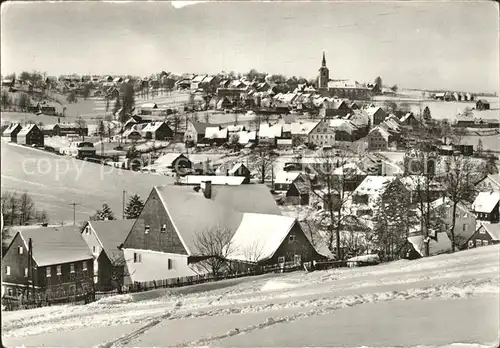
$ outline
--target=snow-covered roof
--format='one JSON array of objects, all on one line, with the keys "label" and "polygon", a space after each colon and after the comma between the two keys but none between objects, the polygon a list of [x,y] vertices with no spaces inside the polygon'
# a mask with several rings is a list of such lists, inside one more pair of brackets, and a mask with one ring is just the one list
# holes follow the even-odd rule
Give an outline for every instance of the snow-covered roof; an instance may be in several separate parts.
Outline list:
[{"label": "snow-covered roof", "polygon": [[500,241],[500,224],[483,224],[485,223],[481,224],[481,227],[483,227],[491,237],[493,240]]},{"label": "snow-covered roof", "polygon": [[413,113],[409,112],[407,113],[403,116],[402,116],[400,120],[401,122],[405,122],[407,120],[411,117],[414,117]]},{"label": "snow-covered roof", "polygon": [[350,121],[342,119],[333,119],[329,121],[329,126],[339,131],[344,131],[350,134],[352,134],[352,132],[356,130],[356,128]]},{"label": "snow-covered roof", "polygon": [[357,163],[351,162],[350,162],[340,167],[335,169],[333,173],[336,175],[345,175],[347,176],[352,175],[366,175],[367,173],[360,169]]},{"label": "snow-covered roof", "polygon": [[363,110],[369,115],[372,116],[377,112],[382,109],[380,108],[382,107],[371,106]]},{"label": "snow-covered roof", "polygon": [[193,83],[199,83],[203,81],[207,76],[208,75],[196,75],[192,80]]},{"label": "snow-covered roof", "polygon": [[358,195],[378,195],[382,194],[386,186],[397,178],[394,176],[367,176],[355,190],[354,193]]},{"label": "snow-covered roof", "polygon": [[[436,209],[444,206],[448,208],[451,208],[453,204],[449,198],[447,197],[441,197],[432,202],[431,205],[432,209]],[[471,213],[470,212],[470,210],[463,204],[459,202],[457,205],[457,208],[465,212]]]},{"label": "snow-covered roof", "polygon": [[23,127],[18,134],[18,137],[24,136],[28,134],[33,128],[38,127],[34,124],[30,124]]},{"label": "snow-covered roof", "polygon": [[4,130],[3,135],[6,136],[11,134],[16,128],[20,127],[22,126],[18,123],[11,123],[8,128]]},{"label": "snow-covered roof", "polygon": [[476,198],[473,204],[473,211],[481,213],[491,213],[499,201],[500,199],[500,192],[480,192]]},{"label": "snow-covered roof", "polygon": [[302,173],[296,172],[287,172],[284,171],[276,173],[276,174],[274,182],[276,184],[290,184]]},{"label": "snow-covered roof", "polygon": [[294,135],[308,135],[314,127],[316,127],[319,122],[304,122],[300,121],[302,122],[295,122],[291,124],[291,134]]},{"label": "snow-covered roof", "polygon": [[244,130],[245,129],[245,125],[230,125],[226,127],[229,132],[239,132]]},{"label": "snow-covered roof", "polygon": [[57,227],[51,227],[28,229],[18,231],[27,249],[29,239],[32,239],[33,249],[33,257],[38,267],[79,261],[88,260],[93,258],[92,254],[86,243],[81,236],[79,228],[74,226],[61,226]]},{"label": "snow-covered roof", "polygon": [[229,171],[229,174],[233,174],[237,172],[240,168],[245,167],[246,169],[246,167],[243,163],[239,162],[240,163],[236,163]]},{"label": "snow-covered roof", "polygon": [[157,108],[157,104],[153,102],[151,103],[145,103],[141,105],[140,104],[140,108],[148,109],[149,108]]},{"label": "snow-covered roof", "polygon": [[[425,186],[427,181],[427,177],[423,175],[409,175],[401,178],[400,180],[405,186],[408,190],[413,191],[417,190],[420,187],[422,190]],[[429,187],[430,191],[438,191],[443,189],[443,186],[439,182],[431,180]]]},{"label": "snow-covered roof", "polygon": [[203,181],[211,181],[212,185],[225,185],[234,186],[241,185],[245,179],[244,177],[236,176],[206,176],[192,175],[188,175],[181,179],[181,183],[188,185],[199,185]]},{"label": "snow-covered roof", "polygon": [[273,125],[271,125],[267,123],[261,123],[259,129],[259,137],[273,138],[280,137],[281,137],[282,133],[282,125],[278,123]]},{"label": "snow-covered roof", "polygon": [[[429,244],[429,255],[431,256],[451,251],[452,245],[450,240],[446,232],[437,233],[437,241],[431,238]],[[412,244],[416,252],[418,252],[421,256],[425,256],[425,250],[424,235],[417,235],[408,237],[408,241]]]},{"label": "snow-covered roof", "polygon": [[256,137],[256,131],[251,131],[249,132],[243,131],[237,133],[238,137],[238,143],[241,144],[247,144],[251,141],[255,141]]},{"label": "snow-covered roof", "polygon": [[262,214],[245,213],[241,222],[229,245],[229,250],[228,259],[244,261],[257,262],[271,258],[283,242],[296,222],[296,218],[286,216]]},{"label": "snow-covered roof", "polygon": [[226,139],[228,134],[228,129],[226,128],[220,129],[220,127],[207,127],[205,130],[205,138],[210,139]]},{"label": "snow-covered roof", "polygon": [[155,132],[165,123],[163,122],[153,122],[149,123],[144,127],[142,131],[145,132]]},{"label": "snow-covered roof", "polygon": [[376,126],[378,127],[373,128],[370,132],[370,133],[374,133],[376,132],[380,134],[386,141],[389,141],[390,134],[384,128],[380,127]]}]

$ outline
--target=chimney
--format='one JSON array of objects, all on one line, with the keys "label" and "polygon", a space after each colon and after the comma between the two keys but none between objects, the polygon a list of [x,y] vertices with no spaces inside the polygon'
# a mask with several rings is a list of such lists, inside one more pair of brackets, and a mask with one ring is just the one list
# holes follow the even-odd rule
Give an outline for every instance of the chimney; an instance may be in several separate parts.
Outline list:
[{"label": "chimney", "polygon": [[212,182],[210,181],[202,181],[201,184],[201,188],[204,195],[206,199],[211,199],[212,189]]}]

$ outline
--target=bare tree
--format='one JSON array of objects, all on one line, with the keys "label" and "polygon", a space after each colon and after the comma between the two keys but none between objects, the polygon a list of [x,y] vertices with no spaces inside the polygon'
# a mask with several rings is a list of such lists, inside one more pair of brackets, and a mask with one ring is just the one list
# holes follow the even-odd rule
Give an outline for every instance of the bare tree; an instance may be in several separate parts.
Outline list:
[{"label": "bare tree", "polygon": [[221,272],[226,264],[228,255],[236,251],[231,241],[233,234],[231,230],[221,227],[209,229],[196,234],[194,245],[198,251],[198,256],[204,258],[196,263],[198,268],[216,277],[221,274]]},{"label": "bare tree", "polygon": [[445,195],[449,199],[452,204],[452,213],[451,226],[449,226],[449,233],[451,237],[452,245],[452,252],[455,252],[456,245],[454,229],[455,229],[456,221],[457,208],[459,204],[469,203],[474,199],[475,187],[475,183],[482,177],[486,170],[480,167],[469,158],[458,154],[447,156],[444,161],[445,169],[444,174],[439,178],[444,189]]},{"label": "bare tree", "polygon": [[344,167],[349,156],[346,150],[337,151],[337,156],[331,151],[322,152],[317,158],[317,164],[314,168],[316,172],[318,183],[322,184],[323,188],[319,189],[311,183],[311,191],[319,200],[323,207],[318,224],[320,226],[326,230],[326,239],[327,245],[331,252],[335,254],[337,260],[341,260],[343,257],[341,250],[341,232],[346,218],[352,215],[350,205],[353,192],[347,189],[350,170]]},{"label": "bare tree", "polygon": [[87,126],[86,122],[82,117],[78,117],[75,121],[75,123],[79,131],[80,135],[82,138],[82,140],[85,140],[85,132],[84,130]]},{"label": "bare tree", "polygon": [[256,241],[247,246],[243,249],[243,255],[246,261],[248,261],[255,264],[260,260],[263,255],[264,250],[264,246],[261,242]]},{"label": "bare tree", "polygon": [[27,223],[31,220],[35,213],[35,205],[32,199],[27,193],[23,193],[19,198],[19,219],[20,225],[23,225]]},{"label": "bare tree", "polygon": [[[260,176],[260,182],[263,183],[265,182],[266,176],[272,169],[276,159],[276,155],[272,154],[269,148],[260,149],[258,153],[253,155],[252,162],[255,163],[258,172]],[[272,181],[272,174],[271,179]]]}]

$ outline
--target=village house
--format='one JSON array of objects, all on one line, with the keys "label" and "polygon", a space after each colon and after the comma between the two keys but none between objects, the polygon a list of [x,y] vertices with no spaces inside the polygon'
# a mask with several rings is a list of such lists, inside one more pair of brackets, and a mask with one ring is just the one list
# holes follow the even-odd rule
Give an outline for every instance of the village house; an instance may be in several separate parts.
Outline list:
[{"label": "village house", "polygon": [[[228,176],[230,176],[243,177],[244,179],[242,183],[247,185],[250,181],[251,173],[249,169],[243,163],[239,162],[240,163],[235,163],[231,168],[225,169],[225,173],[221,173],[221,174],[225,174]],[[224,166],[219,167],[220,168]]]},{"label": "village house", "polygon": [[[444,196],[444,186],[436,180],[430,179],[423,175],[409,175],[402,178],[401,177],[401,181],[405,187],[411,194],[411,198],[412,202],[419,202],[421,197],[424,201],[428,197],[430,202],[434,201]],[[427,194],[427,180],[430,180],[429,185],[429,191]]]},{"label": "village house", "polygon": [[377,206],[379,197],[391,186],[396,185],[401,190],[405,190],[404,186],[396,176],[376,176],[368,175],[354,191],[352,197],[353,207],[356,211],[371,214]]},{"label": "village house", "polygon": [[499,221],[500,194],[498,191],[491,191],[489,192],[480,192],[477,196],[473,204],[473,210],[476,215],[476,219],[483,222],[488,223],[498,223]]},{"label": "village house", "polygon": [[33,146],[44,146],[44,135],[38,126],[34,124],[24,126],[17,135],[17,143],[19,144]]},{"label": "village house", "polygon": [[495,244],[500,244],[500,224],[480,224],[479,228],[472,234],[468,240],[463,244],[462,249],[468,249]]},{"label": "village house", "polygon": [[[469,238],[476,230],[476,215],[471,211],[462,203],[458,203],[455,218],[454,234],[456,243],[460,245]],[[431,208],[432,210],[440,221],[439,225],[441,225],[444,231],[449,231],[453,221],[453,203],[447,198],[439,198],[431,203]]]},{"label": "village house", "polygon": [[352,112],[346,100],[340,99],[327,98],[323,103],[320,109],[319,114],[320,117],[334,117],[338,116],[341,117],[345,116],[351,112]]},{"label": "village house", "polygon": [[403,116],[401,117],[400,122],[401,125],[412,127],[418,126],[420,122],[417,119],[413,113],[414,112],[408,112]]},{"label": "village house", "polygon": [[500,192],[500,174],[489,174],[474,185],[477,192]]},{"label": "village house", "polygon": [[335,131],[333,127],[330,127],[330,119],[323,118],[323,119],[319,121],[315,127],[310,131],[309,136],[309,143],[318,146],[333,145],[335,142]]},{"label": "village house", "polygon": [[381,127],[375,127],[369,132],[367,137],[368,147],[368,151],[384,151],[388,149],[390,135],[388,131]]},{"label": "village house", "polygon": [[[2,258],[2,292],[10,296],[26,296],[34,287],[35,294],[41,298],[45,298],[53,302],[73,296],[82,295],[93,290],[93,257],[87,245],[80,235],[78,228],[74,226],[43,227],[17,231],[15,235]],[[31,258],[29,250],[31,241]]]},{"label": "village house", "polygon": [[17,142],[17,136],[20,131],[21,131],[22,127],[19,123],[12,123],[4,130],[2,134],[2,138],[6,139],[8,141],[15,143]]},{"label": "village house", "polygon": [[174,135],[173,132],[168,125],[164,122],[150,122],[146,127],[142,129],[142,133],[145,139],[150,140],[150,139],[160,141],[164,141],[169,139],[173,139]]},{"label": "village house", "polygon": [[312,122],[300,121],[298,122],[293,122],[291,125],[291,133],[292,143],[294,146],[298,146],[304,144],[308,142],[308,136],[312,129],[314,129],[318,123],[319,122]]},{"label": "village house", "polygon": [[370,119],[370,123],[372,127],[376,126],[383,122],[386,119],[387,115],[385,111],[380,107],[377,107],[371,106],[369,107],[364,109],[364,110],[368,115]]},{"label": "village house", "polygon": [[193,185],[198,186],[202,185],[206,181],[210,181],[212,186],[217,185],[237,186],[242,185],[245,179],[244,177],[236,176],[211,175],[210,175],[188,175],[179,179],[178,184],[187,185]]},{"label": "village house", "polygon": [[191,142],[195,144],[196,144],[204,139],[206,134],[206,130],[209,126],[210,127],[218,126],[213,124],[208,123],[204,123],[192,121],[189,121],[184,135],[184,141],[187,142]]},{"label": "village house", "polygon": [[356,128],[355,132],[355,136],[358,140],[364,137],[368,134],[370,123],[370,116],[363,110],[358,109],[354,109],[353,111],[344,117],[345,120],[349,120]]},{"label": "village house", "polygon": [[[240,227],[248,226],[243,220],[246,214],[259,214],[258,218],[252,220],[254,232],[260,229],[258,224],[266,219],[268,215],[280,216],[280,212],[266,185],[212,186],[210,182],[204,182],[199,190],[177,185],[159,186],[154,188],[146,201],[145,206],[122,246],[132,282],[140,282],[189,276],[203,271],[197,267],[197,263],[214,256],[202,252],[198,246],[199,237],[207,232],[218,233],[222,230],[234,235]],[[270,225],[265,232],[270,235],[277,233]]]},{"label": "village house", "polygon": [[73,135],[84,136],[88,136],[88,127],[85,125],[79,125],[72,123],[56,123],[58,124],[48,125],[42,126],[42,131],[45,136],[64,136]]},{"label": "village house", "polygon": [[293,205],[309,205],[310,199],[310,194],[311,188],[309,180],[301,181],[303,180],[294,180],[290,185],[288,190],[286,191],[284,204]]},{"label": "village house", "polygon": [[118,248],[125,240],[135,221],[134,219],[128,220],[89,221],[87,221],[81,230],[81,236],[88,246],[93,256],[93,279],[96,289],[103,291],[122,288],[120,286],[130,284],[130,277],[125,267],[125,260],[123,255],[123,251]]},{"label": "village house", "polygon": [[258,133],[259,145],[266,145],[275,146],[277,142],[277,138],[282,138],[282,130],[283,126],[279,123],[272,125],[268,123],[262,123],[259,127]]},{"label": "village house", "polygon": [[481,99],[476,102],[476,109],[479,110],[489,110],[490,108],[490,104],[487,100]]},{"label": "village house", "polygon": [[127,140],[129,140],[133,142],[136,142],[142,139],[142,135],[140,131],[139,131],[134,128],[130,128],[132,129],[128,129],[123,132],[121,138]]},{"label": "village house", "polygon": [[[402,257],[408,259],[412,260],[424,257],[425,255],[426,244],[425,239],[423,235],[415,235],[407,237],[407,242],[401,249],[400,253]],[[446,232],[437,233],[435,238],[429,238],[429,256],[433,256],[445,253],[449,253],[452,249],[452,244]]]},{"label": "village house", "polygon": [[229,138],[228,136],[228,132],[227,128],[224,128],[220,126],[213,126],[211,127],[207,127],[205,130],[205,136],[202,140],[203,143],[206,143],[211,145],[215,145],[219,146],[227,142]]},{"label": "village house", "polygon": [[349,191],[354,191],[361,183],[367,177],[367,173],[360,168],[358,163],[354,162],[349,162],[337,168],[333,171],[333,175],[337,176],[338,180],[344,182],[344,190]]},{"label": "village house", "polygon": [[308,179],[306,175],[302,173],[298,172],[287,172],[283,171],[277,173],[274,179],[273,186],[274,191],[282,191],[287,192],[290,188],[291,184],[296,181],[307,183]]},{"label": "village house", "polygon": [[138,108],[140,111],[140,115],[152,115],[154,110],[156,110],[158,109],[158,105],[156,103],[152,102],[148,103],[145,103],[139,106]]}]

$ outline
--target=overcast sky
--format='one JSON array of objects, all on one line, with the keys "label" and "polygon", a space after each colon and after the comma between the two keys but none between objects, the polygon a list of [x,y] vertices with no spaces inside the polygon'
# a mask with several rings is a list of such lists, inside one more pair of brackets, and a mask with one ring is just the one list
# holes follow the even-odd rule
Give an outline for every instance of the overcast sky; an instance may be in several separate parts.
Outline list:
[{"label": "overcast sky", "polygon": [[79,73],[147,75],[164,70],[173,72],[212,73],[223,71],[247,72],[251,67],[261,71],[312,78],[316,76],[321,60],[321,54],[325,49],[331,78],[349,78],[370,82],[379,74],[385,83],[414,88],[445,88],[475,91],[499,91],[499,34],[498,5],[493,2],[389,3],[330,2],[316,3],[258,2],[202,3],[175,9],[170,2],[88,3],[2,3],[1,30],[1,60],[2,74],[36,69],[52,75]]}]

